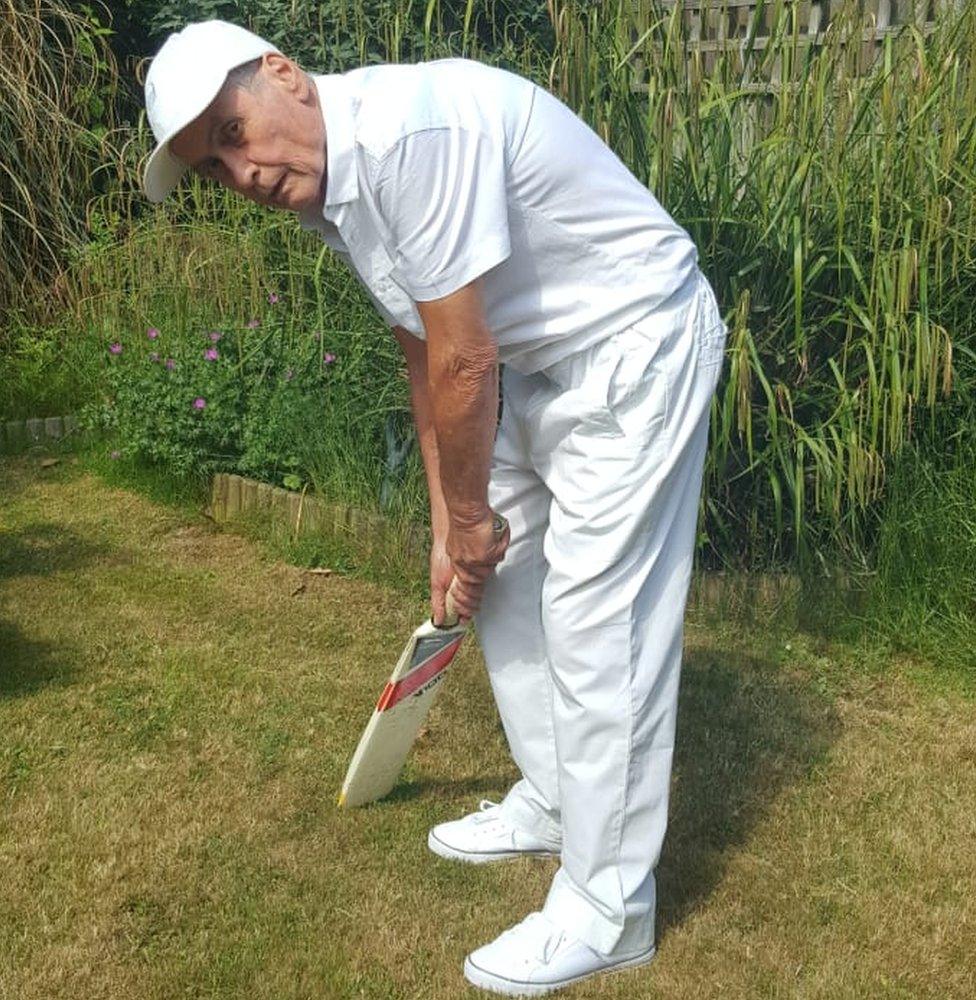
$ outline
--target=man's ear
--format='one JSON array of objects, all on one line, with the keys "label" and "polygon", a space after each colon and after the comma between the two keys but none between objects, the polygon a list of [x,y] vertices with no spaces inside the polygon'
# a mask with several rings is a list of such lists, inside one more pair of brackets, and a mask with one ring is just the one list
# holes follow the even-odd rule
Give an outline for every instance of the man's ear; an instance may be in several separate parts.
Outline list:
[{"label": "man's ear", "polygon": [[263,54],[261,70],[267,80],[271,81],[285,88],[288,92],[293,93],[301,100],[305,99],[309,86],[309,78],[294,61],[277,52],[271,52]]}]

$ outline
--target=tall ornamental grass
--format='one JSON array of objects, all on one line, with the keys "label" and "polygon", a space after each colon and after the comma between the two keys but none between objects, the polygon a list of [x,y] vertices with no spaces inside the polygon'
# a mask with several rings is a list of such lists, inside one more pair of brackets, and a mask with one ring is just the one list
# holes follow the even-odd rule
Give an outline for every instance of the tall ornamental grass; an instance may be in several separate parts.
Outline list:
[{"label": "tall ornamental grass", "polygon": [[[804,46],[800,5],[779,0],[758,10],[770,40],[759,46],[754,35],[707,59],[686,56],[688,37],[681,14],[642,0],[590,3],[550,0],[550,32],[524,32],[517,64],[577,109],[692,234],[730,324],[728,363],[715,401],[702,514],[700,555],[706,565],[869,565],[888,474],[906,445],[924,439],[934,461],[959,461],[942,443],[973,410],[974,356],[970,302],[976,289],[973,255],[976,160],[976,12],[971,5],[945,10],[932,33],[911,26],[884,40],[875,67],[865,73],[862,8],[852,1],[814,47]],[[144,129],[118,133],[120,185],[93,204],[94,238],[68,276],[70,326],[78,334],[77,369],[86,393],[101,382],[107,339],[154,325],[193,336],[210,324],[243,324],[271,290],[284,295],[290,311],[283,336],[297,340],[332,328],[375,358],[391,385],[401,380],[395,348],[361,292],[321,245],[284,216],[269,214],[195,182],[163,207],[149,207],[136,191],[136,164],[151,143]],[[395,58],[454,52],[511,63],[511,48],[486,48],[475,28],[493,3],[470,1],[458,17],[444,17],[442,4],[395,1],[388,16],[363,28],[358,51],[385,51]],[[405,393],[390,393],[360,413],[356,387],[349,383],[350,420],[372,429],[351,460],[373,468],[374,490],[389,447],[388,422],[405,418]],[[422,9],[425,45],[405,46],[395,24],[415,24]]]},{"label": "tall ornamental grass", "polygon": [[4,0],[0,5],[0,356],[14,349],[4,336],[4,328],[18,311],[48,321],[64,303],[60,278],[73,253],[87,239],[86,206],[113,170],[102,139],[112,126],[117,78],[115,64],[102,22],[108,18],[104,7],[96,0],[84,5],[69,5],[53,0]]},{"label": "tall ornamental grass", "polygon": [[863,555],[868,510],[883,493],[886,465],[921,428],[939,429],[941,405],[951,394],[971,395],[973,387],[972,299],[976,288],[973,247],[976,230],[976,20],[973,5],[945,6],[931,36],[912,26],[885,40],[873,70],[864,74],[860,7],[852,3],[829,25],[819,49],[803,46],[799,19],[805,6],[782,1],[761,5],[753,25],[768,24],[770,44],[756,49],[754,34],[718,57],[706,75],[701,57],[686,58],[687,33],[678,7],[669,11],[646,1],[593,5],[553,1],[557,43],[551,78],[555,89],[584,115],[692,234],[730,322],[729,365],[715,408],[705,490],[708,542],[717,560],[768,561],[822,553],[828,543],[838,543],[856,559]]}]

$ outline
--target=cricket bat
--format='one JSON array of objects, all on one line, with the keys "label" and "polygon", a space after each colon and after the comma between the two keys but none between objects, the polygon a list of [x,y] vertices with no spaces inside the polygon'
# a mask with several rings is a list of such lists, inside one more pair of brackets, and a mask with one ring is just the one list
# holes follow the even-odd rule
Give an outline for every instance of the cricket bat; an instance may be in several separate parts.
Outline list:
[{"label": "cricket bat", "polygon": [[[393,789],[408,754],[467,631],[467,624],[459,624],[450,589],[447,593],[445,623],[436,627],[430,618],[413,632],[383,690],[351,760],[338,800],[339,807],[357,807],[383,797]],[[505,519],[496,514],[494,525],[495,536],[501,538],[507,526]]]}]

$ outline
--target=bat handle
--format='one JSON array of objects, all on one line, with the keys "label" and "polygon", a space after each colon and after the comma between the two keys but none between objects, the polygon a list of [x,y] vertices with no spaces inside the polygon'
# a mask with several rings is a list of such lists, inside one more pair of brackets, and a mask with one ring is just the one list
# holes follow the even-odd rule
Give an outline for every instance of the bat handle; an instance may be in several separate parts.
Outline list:
[{"label": "bat handle", "polygon": [[[457,626],[459,615],[454,600],[453,591],[456,581],[456,577],[452,582],[447,592],[445,602],[445,617],[439,628],[448,629]],[[493,534],[496,541],[502,538],[508,526],[507,520],[500,514],[493,512]]]}]

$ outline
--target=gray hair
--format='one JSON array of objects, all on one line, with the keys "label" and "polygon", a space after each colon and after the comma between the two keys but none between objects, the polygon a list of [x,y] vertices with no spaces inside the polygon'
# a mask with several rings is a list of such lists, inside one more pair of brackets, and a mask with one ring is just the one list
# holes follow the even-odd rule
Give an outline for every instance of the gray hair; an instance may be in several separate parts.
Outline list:
[{"label": "gray hair", "polygon": [[262,56],[242,64],[230,70],[227,74],[225,81],[225,86],[243,89],[253,89],[255,77],[262,64]]}]

